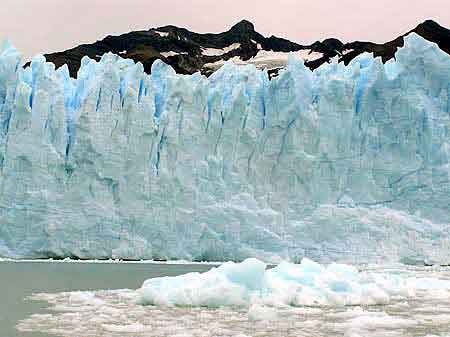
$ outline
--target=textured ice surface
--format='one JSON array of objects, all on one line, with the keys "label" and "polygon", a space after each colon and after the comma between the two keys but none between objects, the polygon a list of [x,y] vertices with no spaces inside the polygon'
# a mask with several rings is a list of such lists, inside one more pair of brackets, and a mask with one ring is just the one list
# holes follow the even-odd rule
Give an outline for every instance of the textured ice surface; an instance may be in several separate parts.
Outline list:
[{"label": "textured ice surface", "polygon": [[[256,300],[242,307],[199,307],[163,305],[140,306],[140,291],[123,290],[50,294],[34,294],[31,299],[49,302],[51,309],[44,314],[36,313],[18,323],[19,331],[41,331],[67,337],[91,336],[132,337],[144,336],[225,337],[263,337],[295,336],[314,337],[398,337],[449,336],[450,316],[450,272],[448,268],[423,268],[401,266],[394,268],[384,268],[377,266],[360,272],[358,276],[353,275],[352,267],[331,265],[326,267],[306,261],[300,266],[281,265],[279,270],[269,270],[285,282],[299,283],[308,281],[315,282],[317,287],[327,287],[325,280],[337,279],[344,282],[351,280],[352,285],[356,285],[356,281],[369,277],[375,280],[400,280],[411,287],[409,294],[401,293],[390,296],[389,303],[381,305],[345,306],[331,302],[326,306],[311,307],[307,306],[271,305]],[[227,264],[212,274],[243,280],[246,288],[255,284],[249,281],[250,274],[257,275],[262,264],[254,260],[239,265]],[[208,288],[198,288],[198,295],[207,294]],[[196,286],[205,286],[205,282],[213,277],[203,274],[204,283]],[[305,287],[305,292],[311,291],[311,284]],[[178,283],[178,294],[184,284]],[[174,284],[173,279],[166,284]],[[174,288],[171,297],[177,292]],[[147,281],[149,287],[152,281]]]},{"label": "textured ice surface", "polygon": [[198,74],[188,76],[178,75],[163,62],[155,62],[151,76],[144,74],[143,66],[110,54],[104,55],[99,62],[84,57],[77,79],[70,79],[66,66],[57,70],[42,57],[35,57],[30,68],[22,69],[18,52],[6,43],[0,50],[0,255],[15,258],[67,257],[96,258],[219,260],[237,260],[256,256],[266,261],[297,260],[305,256],[321,261],[331,260],[361,262],[409,260],[448,261],[450,210],[449,160],[450,148],[450,57],[433,44],[412,33],[394,59],[385,64],[369,55],[360,56],[347,66],[335,63],[325,65],[312,72],[293,56],[279,77],[269,82],[267,74],[251,66],[225,65],[208,79]]},{"label": "textured ice surface", "polygon": [[[272,269],[266,270],[266,265],[261,261],[252,258],[239,263],[228,262],[204,273],[191,273],[179,276],[155,278],[145,281],[140,290],[140,300],[141,304],[160,305],[201,306],[213,307],[228,306],[248,306],[253,303],[274,306],[292,306],[325,307],[390,304],[392,298],[409,298],[414,297],[417,290],[450,290],[450,281],[435,279],[426,279],[406,278],[400,275],[378,274],[367,272],[361,273],[353,266],[341,264],[331,264],[326,267],[305,258],[300,264],[295,264],[284,262]],[[266,316],[266,311],[261,313]]]}]

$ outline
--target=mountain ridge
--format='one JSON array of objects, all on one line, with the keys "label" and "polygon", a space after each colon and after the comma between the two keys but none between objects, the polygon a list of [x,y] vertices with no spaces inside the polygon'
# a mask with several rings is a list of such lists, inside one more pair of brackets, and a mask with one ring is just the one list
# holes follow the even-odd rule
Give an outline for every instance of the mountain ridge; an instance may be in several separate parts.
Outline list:
[{"label": "mountain ridge", "polygon": [[431,20],[426,20],[410,31],[386,43],[375,43],[367,41],[356,41],[345,43],[335,38],[328,38],[308,45],[304,45],[274,36],[266,37],[256,31],[253,23],[247,20],[242,20],[234,25],[227,31],[220,33],[197,33],[173,25],[169,25],[138,31],[134,31],[114,36],[110,35],[91,44],[83,44],[64,51],[45,54],[47,61],[53,62],[57,68],[67,63],[71,77],[76,77],[81,61],[84,56],[99,60],[103,54],[110,52],[143,64],[145,72],[150,73],[153,62],[159,58],[171,66],[180,74],[192,74],[199,71],[203,74],[208,76],[220,67],[224,62],[231,60],[236,63],[245,64],[253,64],[261,69],[268,69],[269,74],[275,74],[287,64],[287,53],[294,52],[305,61],[305,65],[311,69],[315,69],[337,57],[339,61],[348,64],[352,59],[365,52],[373,53],[385,62],[394,57],[396,50],[404,45],[404,37],[413,32],[432,42],[437,43],[442,50],[450,55],[450,30]]}]

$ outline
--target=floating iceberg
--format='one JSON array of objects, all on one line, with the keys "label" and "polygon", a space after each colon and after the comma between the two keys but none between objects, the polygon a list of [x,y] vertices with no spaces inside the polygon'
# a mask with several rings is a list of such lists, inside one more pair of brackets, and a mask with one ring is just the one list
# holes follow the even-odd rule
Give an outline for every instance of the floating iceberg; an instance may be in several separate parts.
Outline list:
[{"label": "floating iceberg", "polygon": [[443,267],[406,266],[401,264],[387,267],[373,265],[358,271],[351,266],[339,264],[320,265],[307,259],[296,265],[285,262],[272,269],[267,269],[264,263],[255,259],[248,259],[241,263],[228,263],[202,274],[193,273],[169,278],[148,279],[138,291],[127,289],[35,294],[27,299],[49,303],[49,313],[36,313],[17,323],[18,331],[47,333],[70,337],[107,335],[112,337],[181,336],[198,337],[237,336],[299,336],[330,337],[335,336],[370,337],[415,336],[445,336],[450,325],[450,269]]},{"label": "floating iceberg", "polygon": [[99,62],[84,57],[76,79],[70,78],[67,67],[56,69],[42,57],[35,57],[29,67],[23,70],[18,52],[7,43],[0,50],[0,256],[15,258],[73,257],[78,258],[175,259],[224,261],[258,257],[266,261],[299,260],[305,256],[321,261],[367,262],[408,260],[449,261],[450,199],[450,57],[438,48],[415,34],[410,34],[394,59],[385,64],[371,55],[361,55],[347,66],[336,63],[327,64],[312,72],[294,57],[276,79],[269,81],[267,73],[248,66],[226,64],[210,77],[180,75],[162,62],[154,62],[151,75],[145,74],[141,65],[112,54],[105,54]]},{"label": "floating iceberg", "polygon": [[204,273],[190,273],[180,276],[155,278],[145,281],[139,291],[139,303],[146,305],[169,306],[200,306],[209,307],[232,306],[246,306],[250,308],[249,314],[256,316],[269,317],[274,314],[265,306],[274,307],[292,306],[323,307],[356,306],[385,305],[390,304],[392,297],[397,300],[416,297],[416,291],[428,290],[432,289],[450,291],[450,281],[435,279],[408,278],[399,274],[387,273],[372,273],[368,271],[360,272],[353,266],[335,263],[325,266],[304,258],[300,265],[284,262],[272,269],[267,269],[264,263],[251,257],[241,263],[228,262]]}]

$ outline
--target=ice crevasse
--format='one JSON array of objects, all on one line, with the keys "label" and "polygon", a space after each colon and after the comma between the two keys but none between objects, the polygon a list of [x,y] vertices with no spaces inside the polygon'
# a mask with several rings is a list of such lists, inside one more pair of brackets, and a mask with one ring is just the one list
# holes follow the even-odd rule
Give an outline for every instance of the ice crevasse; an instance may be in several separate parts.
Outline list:
[{"label": "ice crevasse", "polygon": [[18,52],[6,42],[0,50],[0,256],[16,258],[66,257],[93,258],[224,260],[257,257],[266,261],[297,260],[304,256],[323,262],[331,261],[364,262],[409,260],[448,261],[450,236],[450,57],[435,45],[411,33],[394,59],[385,63],[369,54],[361,55],[348,65],[335,62],[327,64],[312,72],[292,55],[286,70],[269,82],[267,72],[228,63],[208,78],[201,75],[179,75],[161,61],[154,62],[151,75],[145,74],[141,64],[106,53],[99,62],[84,57],[76,79],[70,78],[67,66],[56,69],[41,56],[33,59],[30,67],[24,69]]}]

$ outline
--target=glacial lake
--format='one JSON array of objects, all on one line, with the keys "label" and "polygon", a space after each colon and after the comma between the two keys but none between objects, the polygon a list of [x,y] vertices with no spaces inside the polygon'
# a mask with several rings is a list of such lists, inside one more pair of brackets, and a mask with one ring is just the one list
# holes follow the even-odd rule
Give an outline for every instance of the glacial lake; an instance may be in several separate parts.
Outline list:
[{"label": "glacial lake", "polygon": [[194,264],[122,263],[55,262],[21,262],[0,261],[0,337],[42,337],[55,336],[36,331],[30,332],[18,331],[15,327],[18,321],[22,320],[35,313],[47,313],[47,302],[27,300],[29,296],[36,293],[55,293],[67,291],[73,291],[107,289],[121,289],[125,288],[136,289],[142,285],[143,281],[149,278],[163,276],[173,276],[195,271],[201,272],[209,270],[213,265]]},{"label": "glacial lake", "polygon": [[[341,307],[328,307],[240,308],[170,307],[142,306],[136,303],[134,289],[139,288],[144,280],[152,277],[173,276],[195,271],[201,272],[209,270],[213,265],[195,264],[117,263],[60,262],[0,262],[0,285],[1,289],[0,312],[0,337],[160,337],[177,336],[218,337],[297,336],[312,337],[405,337],[448,336],[450,332],[450,290],[441,289],[431,292],[418,292],[409,299],[392,299],[388,305]],[[394,267],[370,266],[375,273],[401,275],[412,278],[450,280],[450,269],[446,267],[416,267],[399,265]]]}]

